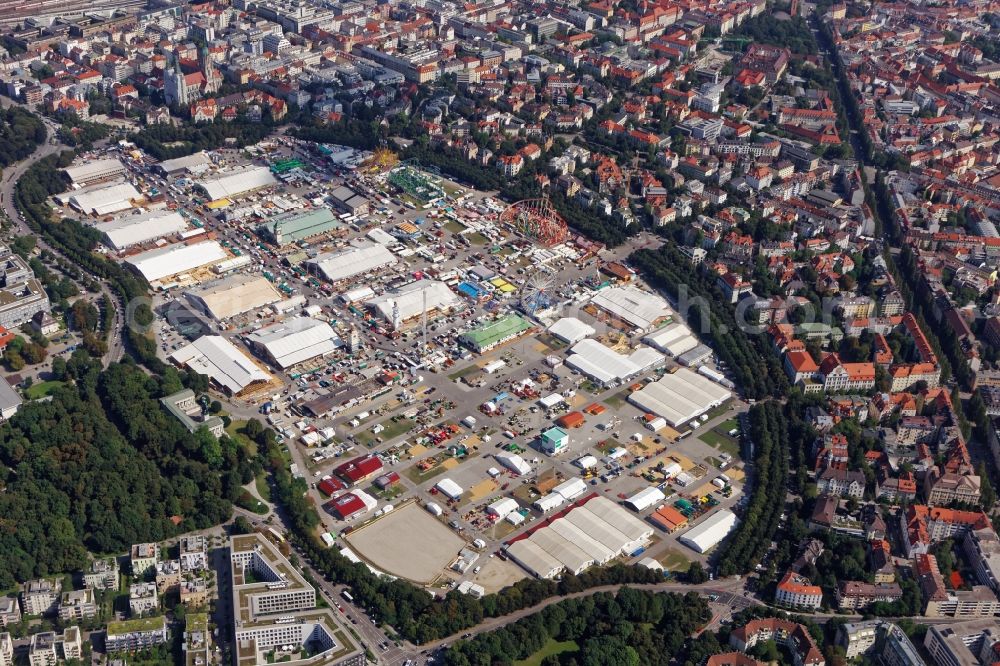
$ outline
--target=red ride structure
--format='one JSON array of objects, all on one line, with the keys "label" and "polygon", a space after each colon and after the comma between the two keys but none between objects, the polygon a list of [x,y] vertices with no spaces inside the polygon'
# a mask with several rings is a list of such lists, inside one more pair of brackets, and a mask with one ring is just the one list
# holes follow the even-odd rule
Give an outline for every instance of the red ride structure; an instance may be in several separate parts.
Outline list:
[{"label": "red ride structure", "polygon": [[569,236],[569,229],[564,219],[554,208],[548,198],[541,198],[521,200],[509,206],[499,217],[499,221],[508,225],[518,233],[534,240],[543,246],[550,247],[566,241]]}]

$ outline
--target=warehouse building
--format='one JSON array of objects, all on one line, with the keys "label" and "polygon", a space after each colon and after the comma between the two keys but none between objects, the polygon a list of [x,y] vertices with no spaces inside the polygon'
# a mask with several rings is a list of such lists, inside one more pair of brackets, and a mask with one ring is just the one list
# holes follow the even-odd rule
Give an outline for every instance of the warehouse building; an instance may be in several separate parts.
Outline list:
[{"label": "warehouse building", "polygon": [[684,367],[671,374],[665,374],[660,380],[648,384],[641,389],[630,394],[628,398],[629,402],[646,412],[662,418],[672,427],[678,427],[693,420],[724,403],[732,397],[731,392],[726,388],[695,372]]},{"label": "warehouse building", "polygon": [[80,165],[67,167],[64,171],[75,187],[82,187],[100,181],[116,178],[124,175],[126,171],[124,166],[120,160],[116,158],[89,161]]},{"label": "warehouse building", "polygon": [[412,324],[419,323],[425,315],[429,319],[448,314],[464,306],[464,301],[459,297],[444,283],[436,280],[419,280],[400,287],[368,301],[366,305],[378,318],[393,330],[401,330]]},{"label": "warehouse building", "polygon": [[322,254],[307,262],[310,271],[318,274],[331,283],[337,283],[395,265],[398,260],[385,246],[377,244],[365,244],[354,246],[335,252]]},{"label": "warehouse building", "polygon": [[569,345],[573,345],[594,334],[596,331],[592,326],[574,317],[563,317],[549,327],[548,332]]},{"label": "warehouse building", "polygon": [[698,525],[690,529],[680,537],[680,541],[697,552],[702,554],[708,552],[726,538],[739,523],[737,516],[730,510],[724,509],[718,511]]},{"label": "warehouse building", "polygon": [[580,341],[571,348],[571,354],[566,360],[566,365],[580,372],[601,385],[608,386],[625,382],[665,362],[665,356],[648,347],[641,346],[627,356],[619,353],[595,340],[588,338]]},{"label": "warehouse building", "polygon": [[277,182],[267,167],[259,166],[249,166],[222,173],[211,178],[200,181],[197,186],[208,199],[213,201],[226,198],[231,198],[276,185]]},{"label": "warehouse building", "polygon": [[101,233],[106,244],[117,252],[133,246],[180,233],[187,228],[187,222],[179,213],[172,211],[160,210],[137,215],[123,215],[112,220],[95,225],[95,229]]},{"label": "warehouse building", "polygon": [[591,304],[604,312],[612,319],[622,321],[636,331],[644,333],[649,332],[669,318],[672,314],[667,303],[663,298],[632,285],[602,289],[591,299]]},{"label": "warehouse building", "polygon": [[330,325],[326,322],[306,317],[295,317],[257,330],[247,335],[246,340],[251,349],[277,367],[284,369],[334,353],[343,343]]},{"label": "warehouse building", "polygon": [[459,338],[460,342],[479,353],[483,353],[529,333],[534,330],[533,324],[518,314],[509,314],[505,316],[462,334]]},{"label": "warehouse building", "polygon": [[302,241],[342,229],[343,225],[330,209],[318,208],[313,210],[303,211],[292,211],[278,215],[267,220],[259,227],[259,231],[274,243],[279,246]]},{"label": "warehouse building", "polygon": [[63,205],[67,204],[75,210],[85,215],[103,216],[112,214],[132,208],[133,202],[142,198],[140,194],[132,184],[126,182],[63,194],[56,197]]},{"label": "warehouse building", "polygon": [[330,196],[333,202],[337,207],[346,212],[355,215],[363,215],[369,213],[370,202],[364,197],[358,194],[345,185],[341,185],[332,191]]},{"label": "warehouse building", "polygon": [[507,554],[530,573],[541,578],[551,578],[566,570],[578,574],[590,566],[607,564],[616,557],[633,553],[647,543],[654,531],[621,507],[602,497],[593,497],[581,506],[572,507],[563,515],[525,537],[509,543],[506,547]]},{"label": "warehouse building", "polygon": [[198,175],[205,172],[212,163],[211,159],[205,151],[201,151],[190,155],[162,161],[155,166],[155,169],[163,175],[170,176],[181,174],[185,174]]},{"label": "warehouse building", "polygon": [[176,351],[170,357],[177,365],[207,376],[215,387],[229,395],[241,395],[265,387],[273,378],[230,342],[221,336],[203,336]]},{"label": "warehouse building", "polygon": [[673,357],[679,356],[699,346],[698,340],[683,322],[673,322],[647,335],[642,341]]},{"label": "warehouse building", "polygon": [[197,310],[219,322],[247,312],[251,312],[281,300],[282,296],[272,283],[262,276],[256,275],[235,274],[186,291],[184,295],[188,302]]},{"label": "warehouse building", "polygon": [[506,552],[509,557],[531,574],[541,579],[552,579],[559,575],[564,569],[564,565],[558,560],[530,539],[522,539],[507,546]]},{"label": "warehouse building", "polygon": [[125,261],[150,283],[161,282],[168,278],[225,260],[229,255],[216,240],[195,243],[191,245],[177,244],[151,250],[130,257]]}]

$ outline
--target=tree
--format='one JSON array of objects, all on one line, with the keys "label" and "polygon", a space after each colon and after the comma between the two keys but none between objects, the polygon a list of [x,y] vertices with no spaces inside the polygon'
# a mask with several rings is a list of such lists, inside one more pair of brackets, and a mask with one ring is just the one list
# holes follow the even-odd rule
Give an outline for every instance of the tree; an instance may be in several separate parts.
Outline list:
[{"label": "tree", "polygon": [[708,576],[704,569],[703,565],[699,561],[695,561],[690,564],[686,574],[687,583],[696,584],[700,584],[705,582],[708,580]]}]

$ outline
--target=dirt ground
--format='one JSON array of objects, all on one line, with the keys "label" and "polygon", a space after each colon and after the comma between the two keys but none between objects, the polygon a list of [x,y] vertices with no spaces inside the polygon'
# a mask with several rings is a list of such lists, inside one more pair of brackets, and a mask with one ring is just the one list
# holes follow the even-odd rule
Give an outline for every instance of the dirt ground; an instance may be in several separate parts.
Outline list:
[{"label": "dirt ground", "polygon": [[376,568],[406,579],[423,584],[431,583],[467,543],[445,525],[416,503],[408,503],[344,537],[353,550]]},{"label": "dirt ground", "polygon": [[513,584],[527,575],[524,571],[511,562],[493,558],[482,559],[476,564],[481,564],[482,570],[473,578],[473,582],[482,586],[487,594],[498,591]]}]

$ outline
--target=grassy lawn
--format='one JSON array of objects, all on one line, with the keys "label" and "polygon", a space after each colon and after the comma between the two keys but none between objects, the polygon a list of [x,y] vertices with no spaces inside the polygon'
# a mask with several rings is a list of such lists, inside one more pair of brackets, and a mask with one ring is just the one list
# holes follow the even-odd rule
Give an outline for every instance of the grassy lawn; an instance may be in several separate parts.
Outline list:
[{"label": "grassy lawn", "polygon": [[383,442],[387,442],[413,429],[416,425],[414,421],[410,419],[402,418],[394,423],[391,418],[381,422],[385,429],[376,434],[371,431],[372,426],[362,432],[355,435],[355,441],[369,447],[376,445],[376,438],[381,438]]},{"label": "grassy lawn", "polygon": [[689,560],[681,553],[672,549],[668,549],[656,560],[666,569],[675,572],[682,571],[686,572],[690,565]]},{"label": "grassy lawn", "polygon": [[579,650],[579,645],[574,641],[566,641],[560,642],[550,638],[541,649],[536,652],[526,659],[513,662],[515,666],[539,666],[546,657],[571,652],[575,652]]},{"label": "grassy lawn", "polygon": [[727,435],[729,434],[724,434],[715,429],[699,434],[699,439],[713,447],[719,450],[730,454],[735,457],[739,455],[739,447],[736,441]]},{"label": "grassy lawn", "polygon": [[420,484],[445,472],[446,470],[445,466],[440,464],[432,468],[426,472],[421,472],[421,471],[416,464],[404,470],[403,475],[412,481],[416,484]]},{"label": "grassy lawn", "polygon": [[481,246],[487,244],[488,240],[485,236],[477,232],[468,235],[467,238],[473,245],[477,245]]},{"label": "grassy lawn", "polygon": [[256,456],[257,452],[257,444],[244,434],[244,429],[246,425],[246,421],[241,420],[239,421],[232,421],[225,431],[228,436],[246,451],[249,456]]},{"label": "grassy lawn", "polygon": [[444,228],[450,232],[456,234],[460,233],[468,227],[454,220],[450,220],[444,224]]},{"label": "grassy lawn", "polygon": [[448,378],[453,381],[457,381],[476,372],[480,370],[480,366],[473,364],[462,369],[448,375]]},{"label": "grassy lawn", "polygon": [[255,498],[252,494],[245,490],[243,490],[237,500],[236,504],[246,510],[262,515],[266,514],[268,511],[268,507],[263,503]]},{"label": "grassy lawn", "polygon": [[567,347],[566,343],[552,335],[548,333],[543,333],[536,336],[537,340],[553,351],[562,349]]},{"label": "grassy lawn", "polygon": [[271,489],[268,483],[266,473],[260,473],[255,480],[255,488],[260,497],[266,501],[271,502]]},{"label": "grassy lawn", "polygon": [[630,392],[625,390],[607,398],[604,402],[614,409],[618,409],[625,403]]},{"label": "grassy lawn", "polygon": [[33,385],[24,391],[28,399],[33,400],[39,399],[49,395],[58,387],[64,385],[64,382],[53,380],[33,384]]}]

